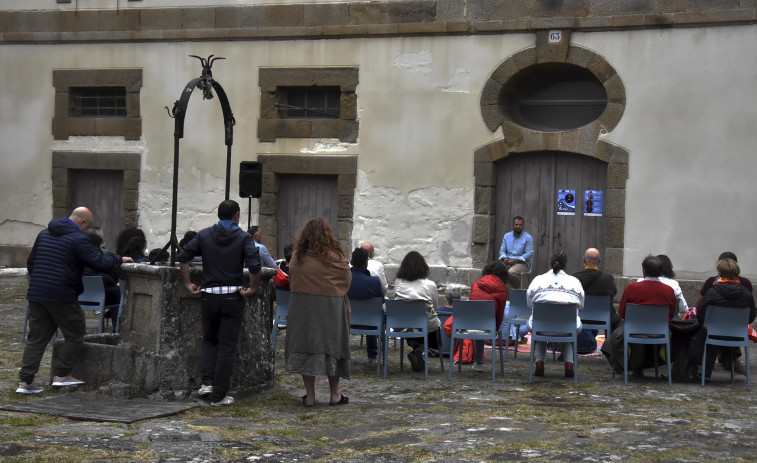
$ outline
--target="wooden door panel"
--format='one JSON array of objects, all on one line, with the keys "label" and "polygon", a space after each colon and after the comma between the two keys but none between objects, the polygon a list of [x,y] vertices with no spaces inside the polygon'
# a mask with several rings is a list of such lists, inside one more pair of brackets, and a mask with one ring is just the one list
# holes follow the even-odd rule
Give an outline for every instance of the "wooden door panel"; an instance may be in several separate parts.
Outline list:
[{"label": "wooden door panel", "polygon": [[293,243],[302,226],[310,219],[314,217],[321,217],[329,223],[336,234],[337,220],[337,176],[289,175],[281,175],[279,179],[278,212],[277,216],[278,224],[277,256],[283,256],[283,248],[288,244]]},{"label": "wooden door panel", "polygon": [[[589,247],[596,247],[604,254],[606,234],[606,217],[583,217],[583,194],[586,189],[606,190],[606,164],[598,160],[575,154],[556,152],[538,152],[512,155],[497,164],[495,230],[496,258],[504,234],[511,231],[511,221],[514,214],[525,217],[525,230],[534,238],[534,264],[533,275],[545,272],[549,267],[549,258],[553,251],[559,248],[564,249],[568,255],[567,271],[571,273],[581,269],[583,252]],[[556,215],[557,189],[576,189],[576,215]]]},{"label": "wooden door panel", "polygon": [[93,214],[96,226],[100,227],[104,230],[105,236],[104,246],[112,250],[116,247],[115,242],[118,234],[124,228],[125,214],[123,203],[123,170],[79,170],[73,169],[68,171],[70,176],[69,182],[72,190],[72,208],[83,206],[89,208]]}]

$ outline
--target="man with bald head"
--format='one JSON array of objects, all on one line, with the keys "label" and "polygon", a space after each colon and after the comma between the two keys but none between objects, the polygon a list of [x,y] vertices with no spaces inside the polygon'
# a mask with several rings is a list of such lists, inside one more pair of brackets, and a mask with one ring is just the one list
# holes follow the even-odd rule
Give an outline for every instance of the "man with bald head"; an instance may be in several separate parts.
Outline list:
[{"label": "man with bald head", "polygon": [[[586,268],[572,275],[580,281],[586,295],[609,295],[611,303],[617,292],[617,290],[614,278],[610,273],[599,270],[598,266],[601,262],[601,258],[599,250],[595,248],[590,248],[585,251],[583,261]],[[582,331],[579,335],[578,346],[578,350],[580,354],[592,352],[596,350],[597,344],[596,340],[597,330],[587,330]],[[614,329],[620,322],[620,318],[612,307],[610,307],[611,319],[611,329]]]},{"label": "man with bald head", "polygon": [[68,218],[64,217],[49,222],[48,227],[39,233],[27,261],[29,284],[27,298],[29,302],[29,328],[19,376],[21,381],[16,393],[35,394],[43,390],[34,380],[46,346],[55,332],[60,329],[65,337],[59,360],[53,367],[53,387],[61,387],[84,383],[70,376],[74,363],[80,356],[86,331],[84,315],[77,298],[83,291],[82,275],[85,267],[109,273],[118,268],[122,262],[133,262],[129,257],[105,256],[93,247],[85,233],[94,222],[92,213],[85,207],[75,208]]},{"label": "man with bald head", "polygon": [[374,259],[375,251],[373,245],[369,242],[363,242],[360,247],[364,249],[368,252],[369,261],[368,259],[368,270],[372,277],[373,276],[379,278],[384,296],[387,297],[388,284],[385,276],[384,267],[382,263]]}]

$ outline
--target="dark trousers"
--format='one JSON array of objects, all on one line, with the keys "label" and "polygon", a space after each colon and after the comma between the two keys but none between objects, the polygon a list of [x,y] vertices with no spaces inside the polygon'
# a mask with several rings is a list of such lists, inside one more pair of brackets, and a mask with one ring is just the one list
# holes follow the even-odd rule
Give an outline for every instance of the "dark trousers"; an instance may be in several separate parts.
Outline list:
[{"label": "dark trousers", "polygon": [[21,369],[19,374],[20,380],[28,384],[32,382],[38,371],[40,363],[46,347],[58,328],[62,331],[64,338],[63,346],[57,364],[53,365],[52,372],[54,376],[68,376],[83,347],[83,339],[86,332],[84,313],[78,303],[53,303],[29,301],[29,329],[23,356]]},{"label": "dark trousers", "polygon": [[231,377],[239,335],[241,331],[244,305],[244,298],[238,293],[213,295],[215,294],[202,293],[203,354],[202,367],[203,384],[213,386],[211,402],[217,402],[223,399],[229,390]]},{"label": "dark trousers", "polygon": [[378,336],[366,335],[365,339],[366,343],[367,357],[371,359],[376,359],[378,354]]}]

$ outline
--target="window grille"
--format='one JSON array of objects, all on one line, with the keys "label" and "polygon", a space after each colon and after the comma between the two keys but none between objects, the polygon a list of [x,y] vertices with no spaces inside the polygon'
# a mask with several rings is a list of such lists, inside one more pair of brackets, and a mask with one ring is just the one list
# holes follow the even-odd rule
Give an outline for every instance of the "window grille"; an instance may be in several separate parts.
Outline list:
[{"label": "window grille", "polygon": [[337,86],[331,87],[277,87],[278,100],[277,107],[281,119],[336,119],[340,118],[341,89]]},{"label": "window grille", "polygon": [[126,87],[70,87],[71,117],[127,117],[126,98]]}]

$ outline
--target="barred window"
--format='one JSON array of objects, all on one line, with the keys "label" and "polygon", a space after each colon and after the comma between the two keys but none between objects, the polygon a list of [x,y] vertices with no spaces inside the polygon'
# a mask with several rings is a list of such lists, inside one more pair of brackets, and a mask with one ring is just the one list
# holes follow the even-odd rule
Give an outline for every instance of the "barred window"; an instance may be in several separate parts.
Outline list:
[{"label": "barred window", "polygon": [[70,117],[127,117],[126,100],[126,87],[71,87],[69,91],[70,99]]},{"label": "barred window", "polygon": [[316,86],[314,87],[278,87],[277,90],[278,99],[277,108],[279,112],[279,117],[283,119],[340,119],[341,89],[337,86],[330,86],[326,87]]}]

